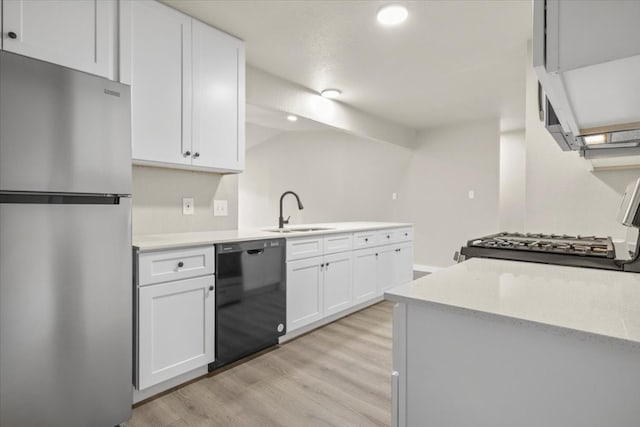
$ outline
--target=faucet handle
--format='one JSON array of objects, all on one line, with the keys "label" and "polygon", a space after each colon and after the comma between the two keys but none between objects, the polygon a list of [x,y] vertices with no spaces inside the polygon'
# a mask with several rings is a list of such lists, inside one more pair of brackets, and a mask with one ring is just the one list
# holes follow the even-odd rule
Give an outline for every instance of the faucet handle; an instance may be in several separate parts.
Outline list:
[{"label": "faucet handle", "polygon": [[290,216],[288,216],[287,219],[283,220],[283,224],[289,224]]}]

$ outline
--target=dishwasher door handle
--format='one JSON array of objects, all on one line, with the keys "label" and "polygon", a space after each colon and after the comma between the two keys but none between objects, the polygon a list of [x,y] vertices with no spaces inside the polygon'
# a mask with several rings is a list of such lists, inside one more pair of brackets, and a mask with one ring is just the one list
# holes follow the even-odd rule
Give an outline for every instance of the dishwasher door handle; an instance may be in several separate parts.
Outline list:
[{"label": "dishwasher door handle", "polygon": [[264,249],[253,249],[251,250],[247,250],[247,253],[250,255],[258,255],[264,253]]}]

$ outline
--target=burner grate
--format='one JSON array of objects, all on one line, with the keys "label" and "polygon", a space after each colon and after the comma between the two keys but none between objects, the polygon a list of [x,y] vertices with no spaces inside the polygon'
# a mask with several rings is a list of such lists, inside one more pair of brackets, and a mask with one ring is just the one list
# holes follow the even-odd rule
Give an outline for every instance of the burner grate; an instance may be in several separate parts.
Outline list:
[{"label": "burner grate", "polygon": [[470,241],[467,245],[475,247],[550,253],[557,253],[567,255],[600,257],[601,258],[615,258],[615,252],[611,238],[600,238],[593,236],[576,236],[551,234],[531,233],[499,233],[499,234],[488,236]]}]

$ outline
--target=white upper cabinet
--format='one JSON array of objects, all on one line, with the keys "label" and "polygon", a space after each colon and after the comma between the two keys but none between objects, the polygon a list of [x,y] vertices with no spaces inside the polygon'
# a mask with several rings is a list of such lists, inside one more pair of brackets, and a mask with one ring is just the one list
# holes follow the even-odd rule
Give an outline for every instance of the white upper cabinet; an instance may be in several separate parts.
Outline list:
[{"label": "white upper cabinet", "polygon": [[133,148],[134,163],[222,172],[240,172],[244,169],[245,65],[244,43],[162,4],[148,0],[132,1],[131,37],[132,41],[131,63]]},{"label": "white upper cabinet", "polygon": [[22,0],[2,0],[2,21],[3,41],[2,48],[7,51],[57,64],[114,80],[119,79],[116,71],[118,64],[118,49],[116,45],[118,4],[116,0],[50,0],[44,1]]},{"label": "white upper cabinet", "polygon": [[191,115],[191,101],[182,97],[184,93],[190,93],[190,76],[191,52],[190,48],[191,22],[190,18],[154,1],[137,1],[132,4],[132,28],[131,63],[132,97],[132,155],[134,159],[142,159],[165,163],[191,165],[190,144],[190,128],[182,126],[183,120],[190,121]]},{"label": "white upper cabinet", "polygon": [[245,98],[244,91],[245,73],[244,47],[241,41],[199,22],[194,20],[192,36],[193,50],[193,132],[192,137],[193,165],[238,171],[244,168],[244,115]]}]

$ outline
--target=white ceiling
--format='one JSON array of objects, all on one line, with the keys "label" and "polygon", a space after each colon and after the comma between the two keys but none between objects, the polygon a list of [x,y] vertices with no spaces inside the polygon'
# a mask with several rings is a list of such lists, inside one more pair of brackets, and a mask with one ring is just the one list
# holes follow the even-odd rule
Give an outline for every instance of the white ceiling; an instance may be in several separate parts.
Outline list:
[{"label": "white ceiling", "polygon": [[401,1],[409,10],[409,19],[399,27],[382,27],[376,22],[375,15],[380,6],[389,2],[361,0],[355,1],[254,1],[165,0],[169,5],[246,41],[247,62],[251,65],[316,91],[335,86],[343,91],[341,101],[376,116],[417,129],[493,117],[500,118],[503,131],[523,127],[524,115],[526,43],[531,36],[531,0],[499,0]]},{"label": "white ceiling", "polygon": [[303,132],[322,131],[332,129],[331,127],[311,120],[300,117],[294,122],[287,120],[287,114],[282,112],[268,109],[252,105],[246,105],[246,148],[249,149],[259,144],[267,141],[285,132]]}]

